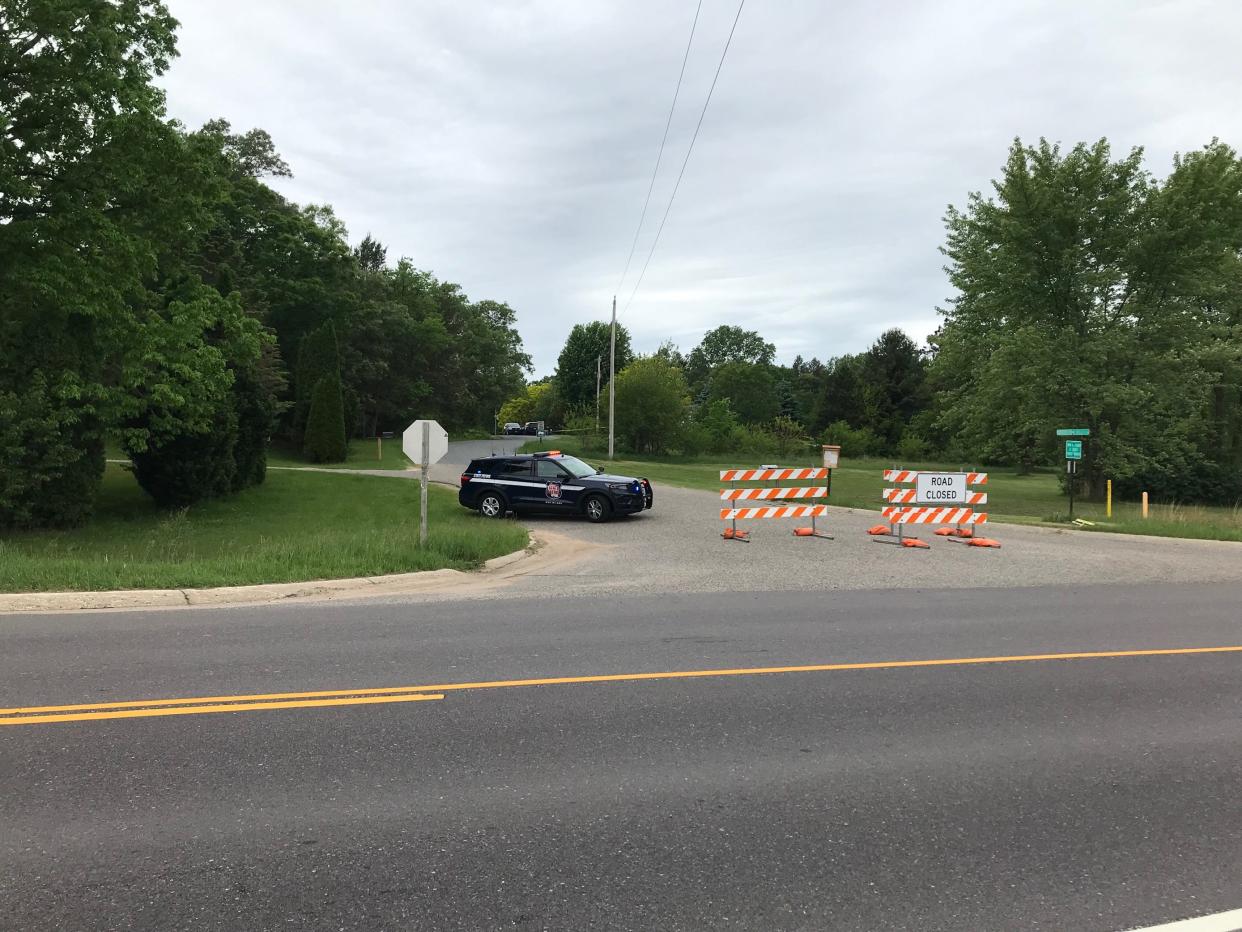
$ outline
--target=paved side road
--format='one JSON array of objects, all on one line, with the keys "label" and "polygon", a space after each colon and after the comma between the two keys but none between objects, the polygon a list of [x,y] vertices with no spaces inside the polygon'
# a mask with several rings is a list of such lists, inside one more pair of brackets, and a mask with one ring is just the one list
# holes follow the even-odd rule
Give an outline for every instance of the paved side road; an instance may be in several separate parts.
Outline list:
[{"label": "paved side road", "polygon": [[[1129,584],[1157,581],[1242,581],[1242,544],[1071,531],[995,523],[986,532],[1003,543],[1000,550],[973,548],[922,533],[933,544],[930,550],[907,550],[869,538],[865,531],[881,520],[875,511],[833,508],[823,524],[835,540],[793,537],[794,520],[751,521],[752,543],[725,542],[721,538],[720,503],[715,493],[657,485],[654,510],[599,526],[560,516],[525,516],[522,521],[539,532],[557,534],[592,546],[577,564],[562,566],[546,576],[537,566],[526,580],[513,583],[505,592],[553,597],[611,593],[812,590],[965,588],[1046,585]],[[528,437],[450,444],[450,453],[432,476],[456,486],[461,467],[473,457],[514,450]]]},{"label": "paved side road", "polygon": [[[1237,907],[1242,886],[1242,677],[1236,652],[456,689],[440,686],[441,701],[32,724],[0,728],[0,927],[25,930],[492,929],[845,930],[1036,929],[1108,932]],[[0,706],[11,707],[602,674],[1236,645],[1242,586],[1164,586],[1112,588],[814,593],[733,593],[582,601],[515,599],[503,604],[333,605],[0,619]]]}]

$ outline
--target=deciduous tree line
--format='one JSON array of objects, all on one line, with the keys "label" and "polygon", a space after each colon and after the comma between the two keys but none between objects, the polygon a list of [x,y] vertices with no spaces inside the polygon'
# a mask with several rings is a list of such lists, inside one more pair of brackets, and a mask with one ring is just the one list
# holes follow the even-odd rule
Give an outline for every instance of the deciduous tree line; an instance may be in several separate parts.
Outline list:
[{"label": "deciduous tree line", "polygon": [[176,22],[161,2],[135,0],[112,3],[25,1],[0,8],[0,528],[77,524],[89,514],[104,465],[105,444],[113,439],[130,458],[139,483],[163,506],[181,506],[263,481],[269,439],[280,434],[315,459],[342,459],[346,437],[399,428],[414,416],[437,417],[452,427],[489,425],[499,403],[519,388],[528,363],[507,304],[469,300],[460,290],[403,260],[390,267],[384,247],[369,237],[355,250],[330,208],[294,205],[262,180],[290,174],[264,130],[236,133],[221,119],[192,132],[165,117],[163,95],[153,82],[175,55]]},{"label": "deciduous tree line", "polygon": [[[927,354],[899,330],[888,331],[865,353],[834,358],[825,363],[797,358],[789,367],[775,364],[775,347],[756,332],[725,324],[712,330],[686,355],[668,343],[648,357],[634,357],[627,328],[617,325],[617,432],[623,447],[636,452],[666,453],[735,452],[773,453],[801,451],[820,439],[842,443],[852,456],[911,449],[924,456],[928,444],[921,433],[930,403]],[[574,326],[560,355],[555,375],[528,386],[501,409],[501,420],[543,420],[556,427],[584,430],[594,429],[596,404],[596,359],[603,359],[601,410],[607,411],[609,325],[601,321]]]},{"label": "deciduous tree line", "polygon": [[[947,210],[944,252],[954,296],[941,311],[945,321],[923,349],[898,329],[887,331],[864,353],[776,365],[774,346],[757,333],[730,326],[717,327],[685,356],[668,344],[651,356],[630,361],[628,332],[618,331],[627,350],[617,375],[617,428],[622,445],[636,452],[783,452],[817,441],[840,442],[846,455],[882,455],[907,462],[944,455],[954,461],[1033,468],[1061,463],[1058,427],[1087,427],[1091,432],[1080,481],[1097,497],[1111,478],[1122,495],[1146,490],[1163,499],[1232,504],[1242,500],[1242,164],[1234,150],[1218,141],[1176,159],[1163,181],[1144,169],[1140,149],[1115,159],[1106,141],[1063,150],[1042,140],[1032,147],[1015,140],[992,196],[970,195],[964,207]],[[556,423],[582,427],[595,389],[582,376],[608,335],[606,323],[575,327],[560,357],[556,376],[538,389],[541,414]]]}]

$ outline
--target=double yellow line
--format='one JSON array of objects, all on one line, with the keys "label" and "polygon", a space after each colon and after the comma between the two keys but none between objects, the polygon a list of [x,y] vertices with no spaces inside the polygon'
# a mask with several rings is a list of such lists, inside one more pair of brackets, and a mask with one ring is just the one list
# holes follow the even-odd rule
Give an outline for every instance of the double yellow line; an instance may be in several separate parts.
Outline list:
[{"label": "double yellow line", "polygon": [[312,696],[316,694],[283,694],[186,698],[159,700],[145,700],[77,705],[0,709],[0,725],[14,725],[220,713],[245,711],[346,706],[444,699],[442,694],[417,693],[408,695],[355,695],[343,690],[345,697],[298,700],[294,698],[301,695]]},{"label": "double yellow line", "polygon": [[1242,652],[1242,645],[1209,647],[1103,651],[801,665],[593,675],[485,681],[395,687],[123,701],[116,702],[7,708],[0,708],[0,726],[283,709],[334,707],[440,700],[446,692],[503,688],[803,673],[871,670],[1049,661],[1059,661],[1231,653]]}]

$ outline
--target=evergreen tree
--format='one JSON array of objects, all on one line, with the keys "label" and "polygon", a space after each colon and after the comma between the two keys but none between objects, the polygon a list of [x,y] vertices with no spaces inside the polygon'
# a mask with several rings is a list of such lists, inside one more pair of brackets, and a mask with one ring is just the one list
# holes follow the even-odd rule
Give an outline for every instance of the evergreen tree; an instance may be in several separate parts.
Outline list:
[{"label": "evergreen tree", "polygon": [[341,361],[335,325],[330,319],[301,338],[296,371],[294,376],[295,402],[294,430],[296,435],[304,435],[313,394],[320,382],[329,375],[335,373],[339,381],[341,374]]},{"label": "evergreen tree", "polygon": [[344,409],[340,376],[336,373],[329,373],[320,380],[312,393],[303,449],[306,456],[313,462],[344,462],[347,452]]}]

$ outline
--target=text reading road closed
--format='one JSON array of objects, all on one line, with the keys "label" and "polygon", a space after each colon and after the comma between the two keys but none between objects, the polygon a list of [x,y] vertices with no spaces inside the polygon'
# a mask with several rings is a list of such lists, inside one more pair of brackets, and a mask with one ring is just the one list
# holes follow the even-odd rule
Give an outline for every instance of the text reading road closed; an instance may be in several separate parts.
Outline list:
[{"label": "text reading road closed", "polygon": [[918,473],[916,479],[916,502],[922,504],[955,505],[968,503],[968,492],[967,473]]}]

